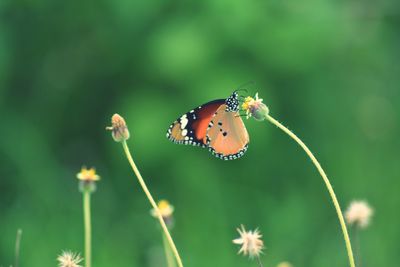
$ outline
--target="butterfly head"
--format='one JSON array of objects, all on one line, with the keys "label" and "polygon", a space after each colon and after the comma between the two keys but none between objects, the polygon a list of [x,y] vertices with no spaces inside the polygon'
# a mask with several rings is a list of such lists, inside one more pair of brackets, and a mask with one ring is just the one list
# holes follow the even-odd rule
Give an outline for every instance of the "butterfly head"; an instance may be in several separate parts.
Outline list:
[{"label": "butterfly head", "polygon": [[235,112],[239,111],[239,105],[240,107],[239,100],[239,96],[237,92],[235,90],[225,101],[226,107],[227,105],[226,111],[231,112]]}]

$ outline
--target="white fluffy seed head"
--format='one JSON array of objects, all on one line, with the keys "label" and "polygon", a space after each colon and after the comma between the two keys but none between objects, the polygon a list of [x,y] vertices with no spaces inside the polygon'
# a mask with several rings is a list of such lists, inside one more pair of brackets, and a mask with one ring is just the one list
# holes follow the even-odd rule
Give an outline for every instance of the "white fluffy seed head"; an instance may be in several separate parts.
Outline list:
[{"label": "white fluffy seed head", "polygon": [[241,229],[238,228],[237,230],[240,234],[240,238],[234,239],[233,242],[235,244],[241,245],[241,247],[239,251],[239,253],[243,253],[244,256],[249,255],[250,259],[257,256],[258,257],[264,247],[263,242],[261,239],[262,235],[260,233],[257,229],[253,231],[246,231],[243,225],[241,225]]},{"label": "white fluffy seed head", "polygon": [[369,225],[371,217],[373,214],[373,210],[368,204],[366,201],[352,201],[349,206],[345,213],[345,217],[348,224],[353,225],[357,226],[355,227],[365,228]]},{"label": "white fluffy seed head", "polygon": [[82,267],[82,266],[78,264],[83,260],[80,256],[80,254],[71,252],[72,251],[63,251],[62,253],[57,259],[59,263],[59,267]]}]

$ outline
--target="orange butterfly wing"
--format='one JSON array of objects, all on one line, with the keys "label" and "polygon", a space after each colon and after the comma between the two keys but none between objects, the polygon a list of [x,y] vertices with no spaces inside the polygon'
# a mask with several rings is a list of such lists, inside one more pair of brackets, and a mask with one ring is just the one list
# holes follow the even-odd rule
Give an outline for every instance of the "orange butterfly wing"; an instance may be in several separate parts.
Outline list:
[{"label": "orange butterfly wing", "polygon": [[236,159],[241,157],[246,152],[249,142],[249,136],[244,124],[238,112],[227,111],[227,105],[223,103],[217,110],[211,120],[206,135],[206,142],[211,152],[217,157],[226,160]]},{"label": "orange butterfly wing", "polygon": [[210,122],[217,109],[223,104],[225,103],[225,99],[220,99],[209,102],[190,111],[186,113],[180,117],[173,123],[172,123],[167,132],[167,138],[173,142],[179,144],[183,144],[199,146],[206,147],[205,139],[207,130]]}]

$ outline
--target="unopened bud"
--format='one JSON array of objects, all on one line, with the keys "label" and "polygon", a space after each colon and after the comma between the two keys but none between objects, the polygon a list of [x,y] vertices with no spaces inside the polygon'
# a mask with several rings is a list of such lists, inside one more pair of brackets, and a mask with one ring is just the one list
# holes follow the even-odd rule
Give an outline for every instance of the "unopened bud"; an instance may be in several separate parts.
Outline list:
[{"label": "unopened bud", "polygon": [[128,128],[125,121],[123,117],[122,117],[118,114],[114,114],[111,119],[112,126],[108,127],[106,127],[107,130],[111,130],[113,139],[117,142],[121,142],[125,141],[129,139],[130,135]]}]

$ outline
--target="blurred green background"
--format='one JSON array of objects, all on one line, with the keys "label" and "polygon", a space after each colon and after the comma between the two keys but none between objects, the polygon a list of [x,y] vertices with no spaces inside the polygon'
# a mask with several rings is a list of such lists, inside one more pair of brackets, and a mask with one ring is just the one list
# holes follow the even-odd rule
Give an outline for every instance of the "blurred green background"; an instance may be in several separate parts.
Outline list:
[{"label": "blurred green background", "polygon": [[174,145],[165,138],[167,127],[180,115],[196,106],[214,99],[226,97],[242,83],[254,80],[256,85],[248,88],[251,94],[258,92],[270,108],[272,115],[297,133],[315,153],[330,177],[343,209],[354,199],[365,199],[375,208],[375,216],[370,227],[362,232],[361,244],[364,266],[398,266],[400,259],[399,169],[400,59],[400,3],[394,0],[301,1],[275,0],[136,1],[130,0],[100,1],[1,0],[0,5],[0,112],[1,116],[0,165],[0,265],[7,266],[13,262],[15,235],[18,228],[23,228],[21,266],[56,266],[56,256],[64,249],[83,252],[83,230],[81,200],[76,175],[82,165],[95,166],[102,179],[92,200],[93,222],[93,266],[165,266],[159,226],[149,214],[150,206],[131,171],[120,145],[114,142],[105,130],[113,113],[118,112],[126,118],[132,138],[128,141],[135,159],[156,199],[167,198],[175,207],[176,224],[173,235],[186,267],[223,266],[256,266],[256,263],[237,255],[238,248],[230,241],[238,236],[235,228],[242,224],[251,229],[260,227],[266,247],[265,254],[262,258],[266,266],[274,266],[285,259],[297,266],[348,266],[344,243],[336,215],[324,184],[310,161],[296,144],[271,124],[245,121],[252,141],[243,159],[227,162],[215,158],[204,149]]}]

